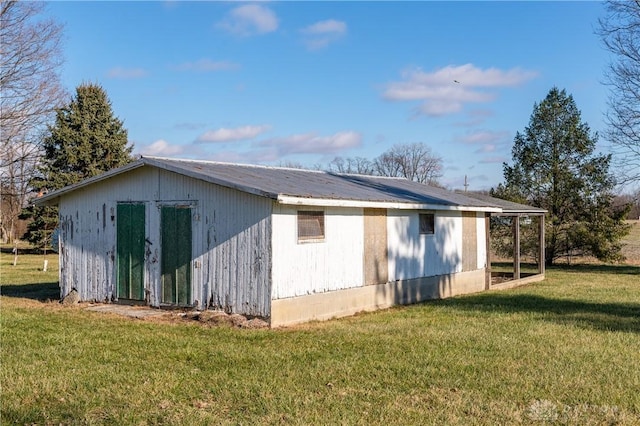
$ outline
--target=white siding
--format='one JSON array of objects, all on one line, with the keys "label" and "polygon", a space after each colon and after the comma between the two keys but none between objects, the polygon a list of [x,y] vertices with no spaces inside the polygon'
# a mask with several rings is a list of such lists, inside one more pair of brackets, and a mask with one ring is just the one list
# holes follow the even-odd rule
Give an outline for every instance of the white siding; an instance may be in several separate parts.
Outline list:
[{"label": "white siding", "polygon": [[482,269],[486,268],[487,258],[487,252],[486,248],[487,244],[486,238],[485,215],[483,212],[476,213],[477,221],[476,219],[477,227],[477,268]]},{"label": "white siding", "polygon": [[[273,264],[272,273],[272,300],[362,286],[364,281],[363,263],[364,229],[363,210],[356,208],[325,208],[325,240],[321,242],[309,242],[299,243],[297,239],[297,208],[278,205],[274,207],[272,239]],[[309,210],[319,210],[314,207]]]},{"label": "white siding", "polygon": [[145,286],[152,306],[160,303],[160,206],[166,202],[192,205],[192,302],[204,306],[210,306],[244,314],[270,316],[270,240],[272,200],[213,185],[170,172],[144,167],[106,180],[73,192],[63,197],[60,203],[61,233],[61,290],[63,297],[73,288],[77,289],[82,300],[111,300],[115,299],[116,213],[117,202],[145,202],[146,214]]},{"label": "white siding", "polygon": [[387,218],[389,266],[389,277],[390,281],[449,274],[462,271],[462,216],[460,212],[453,212],[441,211],[435,212],[435,232],[431,235],[420,235],[419,230],[419,211],[407,211],[389,210]]}]

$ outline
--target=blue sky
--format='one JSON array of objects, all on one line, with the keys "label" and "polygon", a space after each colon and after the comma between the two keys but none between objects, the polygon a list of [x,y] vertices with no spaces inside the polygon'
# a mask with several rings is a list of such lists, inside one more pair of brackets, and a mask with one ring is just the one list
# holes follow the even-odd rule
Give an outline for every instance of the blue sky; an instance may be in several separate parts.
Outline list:
[{"label": "blue sky", "polygon": [[[374,158],[396,143],[425,142],[444,162],[443,184],[460,189],[467,174],[471,189],[488,189],[502,181],[502,161],[510,161],[513,137],[527,125],[535,102],[540,102],[554,85],[573,95],[584,119],[594,131],[602,131],[608,90],[601,83],[609,58],[594,30],[605,9],[597,2],[189,2],[50,2],[46,13],[64,25],[64,65],[60,75],[70,94],[82,82],[100,83],[108,93],[116,116],[123,120],[136,153],[161,156],[276,165],[294,162],[307,166],[324,165],[337,156]],[[600,140],[600,150],[606,153],[606,141]]]}]

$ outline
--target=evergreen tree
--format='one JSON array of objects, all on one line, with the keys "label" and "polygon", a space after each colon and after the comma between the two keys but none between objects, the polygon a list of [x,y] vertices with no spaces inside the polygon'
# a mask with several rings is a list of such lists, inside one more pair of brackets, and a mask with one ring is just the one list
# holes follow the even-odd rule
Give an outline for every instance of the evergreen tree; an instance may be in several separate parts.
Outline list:
[{"label": "evergreen tree", "polygon": [[[113,115],[111,104],[103,88],[95,84],[83,84],[76,88],[75,97],[65,106],[56,110],[55,124],[49,127],[49,133],[43,140],[44,156],[39,170],[40,175],[32,181],[33,188],[41,192],[59,189],[126,164],[132,160],[131,156],[132,146],[128,145],[127,132],[121,121]],[[30,212],[25,210],[25,215],[35,219],[30,225],[25,236],[30,242],[40,247],[49,245],[51,232],[44,232],[43,223],[49,231],[52,223],[56,223],[57,209],[36,208]]]},{"label": "evergreen tree", "polygon": [[45,157],[40,169],[42,173],[41,180],[33,182],[36,189],[45,189],[49,191],[63,187],[123,165],[131,161],[132,147],[128,145],[127,132],[120,120],[113,115],[111,104],[103,87],[93,84],[83,84],[76,89],[76,95],[67,106],[57,110],[55,124],[49,128],[50,133],[44,140]]},{"label": "evergreen tree", "polygon": [[581,115],[571,95],[554,87],[542,102],[535,104],[529,124],[522,133],[516,134],[512,151],[513,165],[504,164],[505,184],[492,191],[494,196],[525,203],[548,210],[546,218],[546,264],[551,265],[556,260],[564,256],[581,255],[591,255],[603,261],[617,261],[622,260],[620,239],[629,231],[624,222],[625,211],[615,211],[612,205],[615,180],[609,172],[611,156],[594,154],[598,135],[591,132],[589,126],[581,121]]}]

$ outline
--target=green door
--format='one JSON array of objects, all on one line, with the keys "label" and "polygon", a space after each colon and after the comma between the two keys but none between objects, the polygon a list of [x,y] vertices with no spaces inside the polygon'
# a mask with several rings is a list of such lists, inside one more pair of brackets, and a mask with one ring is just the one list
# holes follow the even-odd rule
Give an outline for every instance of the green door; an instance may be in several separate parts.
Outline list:
[{"label": "green door", "polygon": [[191,210],[189,206],[161,206],[161,247],[162,303],[176,305],[190,305],[191,291],[191,261],[192,233]]},{"label": "green door", "polygon": [[144,300],[144,260],[145,238],[145,205],[140,203],[118,203],[117,208],[117,263],[116,267],[117,273],[117,298],[122,299]]}]

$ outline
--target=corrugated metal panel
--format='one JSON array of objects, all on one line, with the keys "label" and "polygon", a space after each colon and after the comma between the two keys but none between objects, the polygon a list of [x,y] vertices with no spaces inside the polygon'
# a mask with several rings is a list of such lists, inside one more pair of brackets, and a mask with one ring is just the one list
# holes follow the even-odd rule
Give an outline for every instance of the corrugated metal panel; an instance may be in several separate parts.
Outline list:
[{"label": "corrugated metal panel", "polygon": [[325,241],[315,242],[298,242],[297,233],[297,209],[292,207],[276,205],[274,209],[273,222],[273,282],[272,299],[278,299],[362,286],[364,282],[363,256],[364,250],[364,222],[362,209],[353,208],[347,209],[329,208],[325,209]]},{"label": "corrugated metal panel", "polygon": [[196,161],[147,157],[142,159],[148,164],[164,168],[196,178],[275,199],[279,195],[313,198],[412,203],[477,207],[484,207],[493,205],[454,192],[422,184],[404,179],[342,174],[309,170]]},{"label": "corrugated metal panel", "polygon": [[419,211],[397,211],[389,210],[387,218],[389,262],[389,277],[390,281],[449,274],[462,271],[462,218],[460,212],[435,212],[435,233],[428,235],[420,235],[419,230]]},{"label": "corrugated metal panel", "polygon": [[145,157],[132,164],[86,181],[48,194],[35,202],[42,204],[55,203],[60,196],[125,172],[131,172],[134,168],[148,165],[233,189],[267,198],[276,199],[280,196],[333,200],[352,200],[366,202],[406,203],[423,205],[463,207],[467,209],[480,208],[497,208],[493,201],[479,200],[465,195],[403,179],[341,174],[318,171],[198,161]]},{"label": "corrugated metal panel", "polygon": [[465,192],[464,195],[468,197],[476,199],[485,203],[494,205],[500,207],[504,213],[518,213],[541,214],[547,211],[541,208],[529,206],[493,197],[489,196],[489,195],[472,192]]}]

